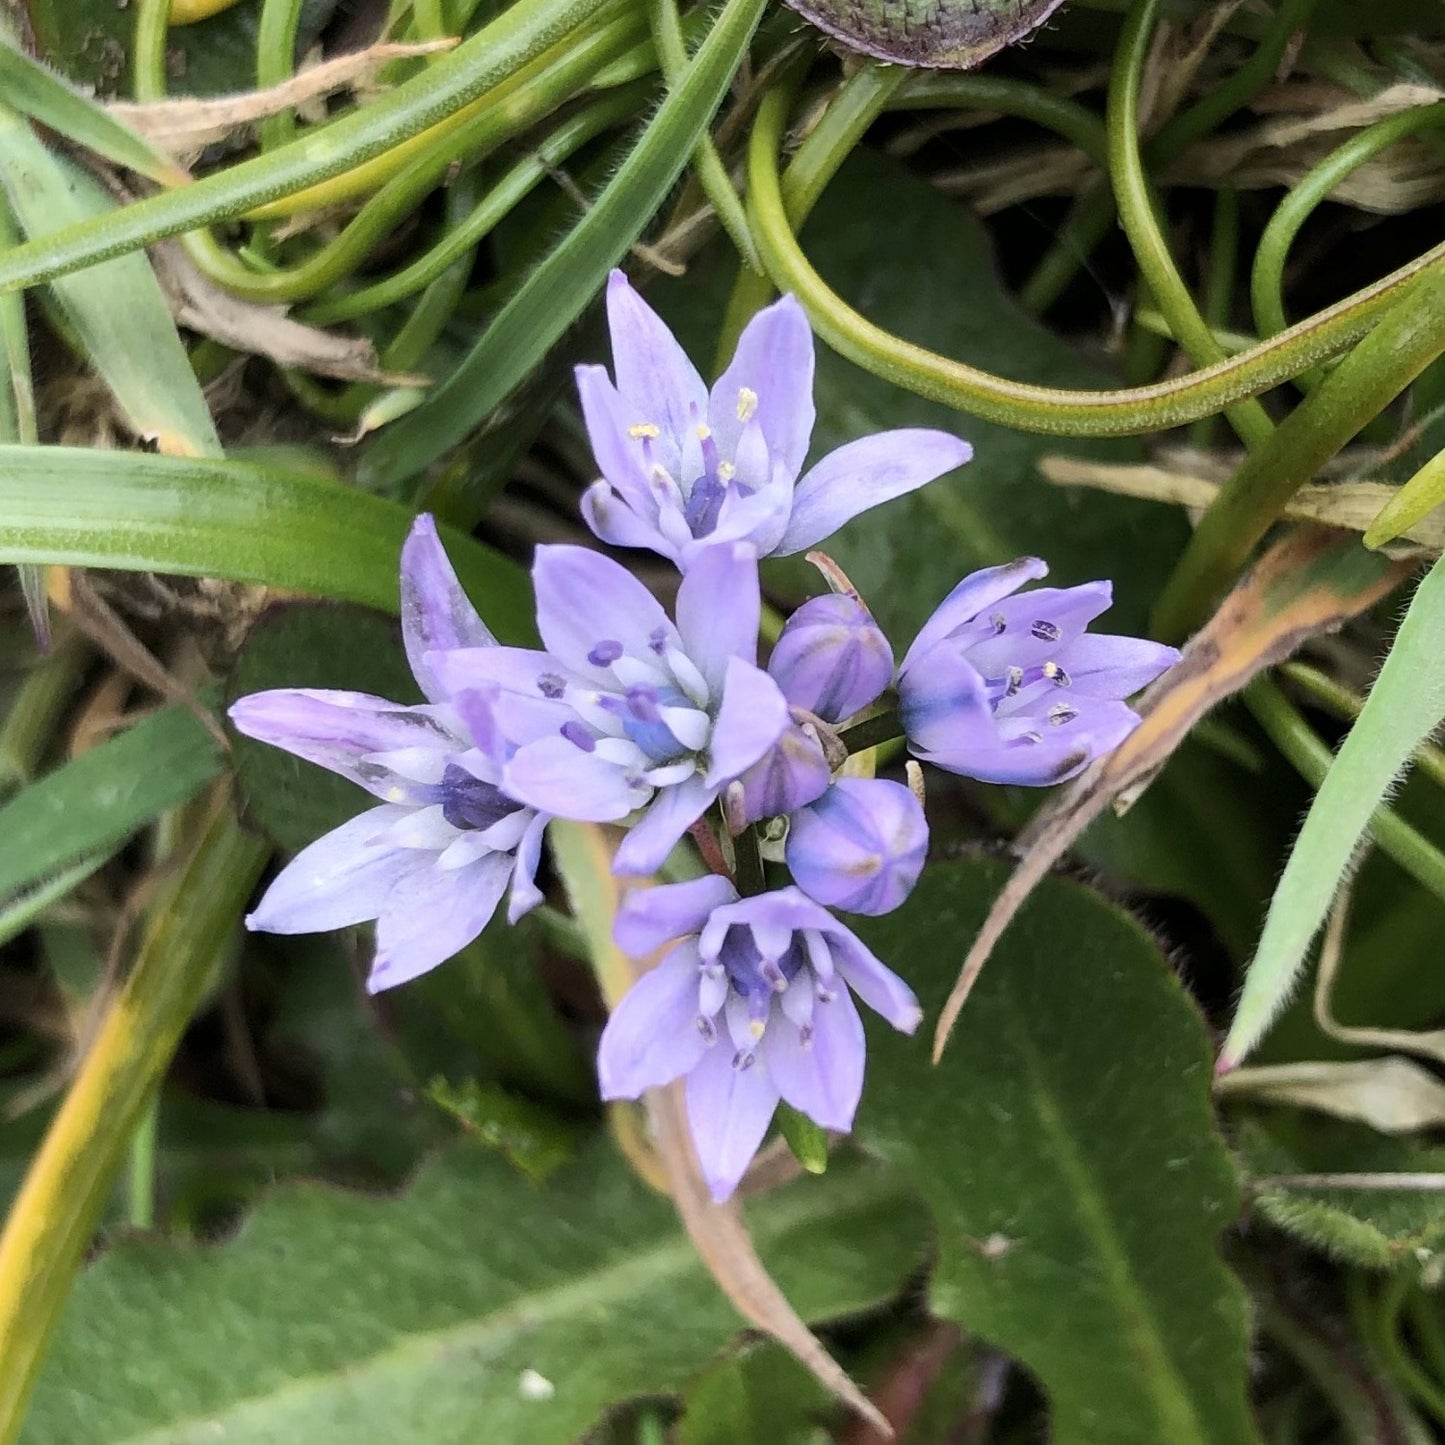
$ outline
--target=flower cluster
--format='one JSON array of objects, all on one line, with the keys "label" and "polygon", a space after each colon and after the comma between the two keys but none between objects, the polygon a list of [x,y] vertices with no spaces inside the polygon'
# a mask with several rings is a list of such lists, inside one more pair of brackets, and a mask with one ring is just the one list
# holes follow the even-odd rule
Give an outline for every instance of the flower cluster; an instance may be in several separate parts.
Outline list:
[{"label": "flower cluster", "polygon": [[1124,701],[1177,660],[1172,648],[1085,631],[1110,604],[1109,584],[1022,590],[1048,570],[1032,558],[970,575],[946,598],[896,666],[893,647],[837,568],[819,559],[834,589],[795,609],[761,667],[759,558],[810,549],[855,515],[967,463],[969,446],[942,432],[898,429],[843,446],[804,471],[813,426],[811,333],[792,297],[761,311],[743,332],[733,361],[710,391],[659,319],[616,272],[606,293],[616,378],[597,366],[578,369],[579,392],[600,475],[584,497],[584,518],[603,542],[659,552],[682,573],[672,616],[625,567],[588,547],[539,546],[533,569],[540,651],[499,645],[463,595],[429,517],[419,518],[401,557],[403,643],[426,702],[412,707],[345,691],[281,690],[241,698],[230,712],[236,728],[358,782],[379,803],[305,849],[276,877],[247,923],[258,930],[299,933],[376,921],[373,991],[413,979],[463,947],[487,924],[509,884],[511,921],[542,900],[535,876],[549,818],[611,823],[626,829],[613,861],[618,874],[652,875],[691,830],[719,871],[699,879],[630,891],[615,923],[617,945],[649,967],[610,1015],[597,1062],[603,1097],[622,1100],[682,1078],[698,1157],[715,1198],[731,1194],[765,1136],[781,1099],[829,1131],[848,1131],[862,1090],[865,1046],[855,995],[896,1029],[911,1033],[922,1017],[913,992],[831,910],[876,917],[902,905],[922,871],[929,838],[919,787],[871,775],[872,746],[892,732],[923,762],[984,781],[1040,785],[1064,780],[1119,743],[1139,721]]}]

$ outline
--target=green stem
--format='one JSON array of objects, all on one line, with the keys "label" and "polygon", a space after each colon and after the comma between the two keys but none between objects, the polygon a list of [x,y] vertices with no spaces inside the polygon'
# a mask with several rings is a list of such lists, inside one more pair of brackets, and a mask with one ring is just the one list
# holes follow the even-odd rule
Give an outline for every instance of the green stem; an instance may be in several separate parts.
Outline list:
[{"label": "green stem", "polygon": [[[693,163],[698,179],[722,226],[749,270],[761,276],[762,268],[749,228],[746,212],[711,134],[705,131],[694,152]],[[652,33],[664,79],[670,89],[679,85],[688,62],[682,27],[675,0],[648,0],[648,14]]]},{"label": "green stem", "polygon": [[1286,195],[1271,217],[1256,249],[1251,278],[1251,298],[1256,327],[1263,338],[1283,330],[1287,325],[1283,296],[1284,272],[1292,244],[1308,217],[1347,177],[1366,162],[1403,139],[1445,123],[1445,101],[1393,114],[1361,131],[1313,167]]},{"label": "green stem", "polygon": [[1343,350],[1363,336],[1407,286],[1445,255],[1444,244],[1362,291],[1251,350],[1197,372],[1139,388],[1108,392],[1078,392],[1014,382],[932,353],[882,329],[848,306],[821,278],[800,247],[782,200],[777,154],[786,117],[787,95],[774,89],[761,104],[751,135],[749,202],[760,252],[773,284],[798,296],[822,340],[843,356],[890,383],[984,419],[1025,432],[1078,438],[1140,434],[1188,424],[1242,399],[1262,393]]},{"label": "green stem", "polygon": [[[1140,95],[1143,71],[1162,0],[1138,0],[1122,31],[1114,62],[1108,100],[1109,169],[1121,223],[1152,296],[1195,365],[1205,368],[1227,359],[1178,271],[1162,229],[1145,169],[1140,144]],[[1252,400],[1226,410],[1229,421],[1248,448],[1258,447],[1274,429],[1260,402]]]},{"label": "green stem", "polygon": [[[1222,340],[1221,333],[1228,323],[1238,270],[1239,218],[1238,192],[1226,184],[1216,193],[1207,261],[1207,275],[1203,312],[1204,318],[1223,354],[1235,354],[1238,349]],[[1201,449],[1208,449],[1214,440],[1215,418],[1206,418],[1195,424],[1190,433],[1191,444]]]},{"label": "green stem", "polygon": [[1398,1268],[1385,1281],[1379,1297],[1375,1343],[1383,1365],[1395,1378],[1398,1385],[1416,1400],[1440,1425],[1445,1425],[1445,1389],[1424,1370],[1410,1354],[1402,1338],[1402,1313],[1407,1300],[1418,1291],[1413,1273],[1406,1268]]},{"label": "green stem", "polygon": [[56,739],[61,720],[82,677],[90,651],[82,634],[67,629],[29,672],[0,727],[0,793],[29,780]]},{"label": "green stem", "polygon": [[289,196],[354,169],[449,118],[501,84],[521,68],[586,25],[609,0],[517,0],[489,24],[417,76],[353,112],[275,150],[180,187],[29,242],[0,256],[0,291],[32,286],[194,228],[225,220]]},{"label": "green stem", "polygon": [[235,926],[268,854],[264,845],[241,829],[228,805],[217,809],[201,834],[184,845],[185,865],[154,903],[133,970],[104,1017],[16,1197],[0,1240],[0,1445],[10,1445],[17,1437],[44,1352],[120,1169],[138,1120],[158,1087],[183,1032],[210,987],[219,953]]},{"label": "green stem", "polygon": [[144,1108],[133,1132],[129,1150],[127,1192],[127,1218],[131,1228],[139,1230],[152,1230],[155,1220],[155,1179],[159,1110],[159,1097],[154,1095]]},{"label": "green stem", "polygon": [[889,708],[840,731],[838,735],[850,754],[866,751],[904,737],[904,730],[897,710]]},{"label": "green stem", "polygon": [[1159,602],[1155,616],[1156,634],[1168,638],[1180,638],[1201,621],[1295,492],[1387,406],[1445,350],[1445,264],[1437,263],[1421,276],[1313,393],[1250,455],[1222,487],[1194,533]]},{"label": "green stem", "polygon": [[[256,49],[256,78],[258,87],[263,89],[279,85],[290,79],[294,72],[296,43],[304,0],[264,0],[257,32]],[[263,152],[272,150],[294,139],[297,130],[295,114],[287,108],[261,121],[259,131]]]},{"label": "green stem", "polygon": [[[1272,681],[1259,677],[1245,689],[1244,696],[1248,708],[1283,756],[1313,788],[1320,788],[1333,762],[1333,754]],[[1375,844],[1409,874],[1438,897],[1445,901],[1445,854],[1388,806],[1381,805],[1374,813],[1368,829]]]},{"label": "green stem", "polygon": [[766,884],[759,838],[756,825],[750,825],[733,840],[735,860],[734,881],[739,893],[744,897],[757,896],[765,891]]}]

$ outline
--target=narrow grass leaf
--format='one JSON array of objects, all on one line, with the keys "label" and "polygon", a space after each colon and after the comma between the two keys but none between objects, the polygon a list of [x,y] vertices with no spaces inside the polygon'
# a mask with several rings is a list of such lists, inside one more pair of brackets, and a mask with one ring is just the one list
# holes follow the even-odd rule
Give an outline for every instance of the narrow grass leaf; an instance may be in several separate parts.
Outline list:
[{"label": "narrow grass leaf", "polygon": [[141,826],[190,797],[222,770],[222,759],[214,737],[191,711],[173,704],[64,765],[16,794],[0,811],[0,900],[13,901],[16,895],[100,851],[117,847]]},{"label": "narrow grass leaf", "polygon": [[416,408],[372,441],[363,458],[361,477],[367,485],[389,484],[415,475],[480,424],[539,363],[545,354],[599,292],[609,268],[618,263],[655,214],[685,166],[742,61],[762,8],[762,0],[728,0],[709,34],[629,154],[579,222],[509,298],[459,366]]},{"label": "narrow grass leaf", "polygon": [[[0,564],[49,563],[223,578],[368,605],[395,613],[398,607],[398,558],[413,515],[399,505],[310,474],[241,461],[182,458],[65,447],[0,446]],[[461,533],[448,532],[445,543],[464,586],[493,631],[505,641],[526,642],[532,637],[530,586],[522,569],[509,559]]]},{"label": "narrow grass leaf", "polygon": [[1305,963],[1307,951],[1347,873],[1372,815],[1420,744],[1445,717],[1445,671],[1440,658],[1440,638],[1445,635],[1445,561],[1438,561],[1419,586],[1364,708],[1340,750],[1313,803],[1272,900],[1258,950],[1247,975],[1241,1000],[1221,1057],[1221,1068],[1231,1068],[1251,1051],[1289,997]]},{"label": "narrow grass leaf", "polygon": [[[144,253],[115,259],[75,276],[57,278],[50,289],[90,363],[107,384],[131,427],[142,437],[156,440],[162,451],[187,455],[220,455],[221,447],[204,395],[194,374],[159,285]],[[14,110],[0,104],[0,179],[18,223],[31,238],[46,236],[67,225],[116,212],[115,202],[79,166],[49,150]]]}]

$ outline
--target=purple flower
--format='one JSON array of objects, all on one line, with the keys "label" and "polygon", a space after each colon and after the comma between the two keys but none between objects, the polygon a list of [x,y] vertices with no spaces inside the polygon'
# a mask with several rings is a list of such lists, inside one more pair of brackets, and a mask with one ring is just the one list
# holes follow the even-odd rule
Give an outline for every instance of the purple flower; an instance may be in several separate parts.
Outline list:
[{"label": "purple flower", "polygon": [[922,1016],[913,992],[838,921],[794,887],[741,900],[728,880],[711,877],[632,893],[619,911],[613,934],[623,951],[641,958],[678,939],[659,964],[636,983],[609,1017],[599,1048],[599,1075],[604,1099],[634,1098],[685,1075],[688,1114],[697,1152],[714,1198],[729,1197],[762,1141],[780,1098],[832,1131],[849,1131],[862,1088],[865,1057],[864,1030],[849,989],[900,1031],[912,1033]]},{"label": "purple flower", "polygon": [[1091,761],[1117,747],[1140,722],[1123,701],[1179,661],[1177,650],[1142,639],[1086,634],[1086,627],[1112,604],[1112,586],[1107,581],[1018,593],[1021,586],[1048,574],[1044,562],[1026,557],[1004,566],[976,572],[959,584],[924,626],[902,663],[898,683],[902,724],[914,755],[945,769],[987,782],[1046,785],[1074,776]]},{"label": "purple flower", "polygon": [[580,821],[616,822],[645,807],[615,856],[618,873],[652,873],[727,784],[741,775],[775,743],[788,722],[787,704],[773,679],[755,665],[761,602],[755,554],[745,543],[712,547],[698,554],[678,593],[676,626],[644,586],[619,565],[594,551],[572,546],[538,547],[533,572],[543,652],[495,646],[455,651],[430,659],[448,685],[460,690],[493,684],[527,705],[556,704],[556,720],[550,730],[525,740],[505,766],[503,790],[543,812]]},{"label": "purple flower", "polygon": [[923,870],[929,834],[922,806],[909,788],[890,780],[840,777],[818,798],[792,815],[785,851],[786,864],[799,887],[817,902],[853,912],[880,916],[903,904]]},{"label": "purple flower", "polygon": [[[296,689],[273,690],[240,698],[228,714],[237,730],[351,779],[383,802],[310,844],[278,875],[246,922],[251,929],[279,933],[317,932],[377,920],[377,951],[367,986],[373,992],[410,980],[442,962],[478,936],[511,881],[510,919],[514,920],[542,899],[534,880],[546,817],[506,796],[498,787],[510,748],[491,698],[481,693],[456,697],[440,682],[430,661],[451,648],[483,649],[497,645],[465,597],[443,552],[431,517],[419,517],[402,552],[402,619],[406,652],[428,704],[409,707],[360,693]],[[549,721],[512,709],[510,720],[525,732]]]},{"label": "purple flower", "polygon": [[813,429],[813,340],[803,309],[791,295],[758,313],[744,330],[732,362],[710,391],[662,320],[643,302],[620,271],[612,272],[606,297],[617,385],[599,365],[577,368],[577,383],[596,462],[602,474],[584,496],[583,513],[593,533],[609,544],[656,550],[686,570],[707,544],[747,540],[760,556],[793,554],[818,544],[857,514],[941,476],[971,459],[969,445],[940,431],[905,428],[857,440],[832,452],[799,479]]},{"label": "purple flower", "polygon": [[863,603],[849,594],[837,593],[815,597],[797,608],[787,621],[769,659],[768,670],[780,686],[790,705],[805,709],[830,723],[838,723],[876,701],[893,678],[894,660],[892,648]]}]

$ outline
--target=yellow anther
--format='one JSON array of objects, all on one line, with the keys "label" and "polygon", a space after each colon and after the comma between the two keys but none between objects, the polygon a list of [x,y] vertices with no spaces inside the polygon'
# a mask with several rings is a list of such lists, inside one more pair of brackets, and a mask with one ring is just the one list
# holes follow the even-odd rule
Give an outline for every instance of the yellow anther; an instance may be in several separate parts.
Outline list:
[{"label": "yellow anther", "polygon": [[720,480],[725,482],[733,479],[736,475],[736,468],[732,463],[726,462],[720,462],[717,469],[717,475]]},{"label": "yellow anther", "polygon": [[700,423],[695,430],[699,441],[706,442],[712,435],[710,427],[705,423]]},{"label": "yellow anther", "polygon": [[656,424],[648,423],[639,423],[628,427],[628,435],[634,439],[654,439],[660,437],[660,429]]},{"label": "yellow anther", "polygon": [[764,1036],[766,1024],[764,1020],[758,1019],[749,1020],[748,1031],[752,1038],[759,1041]]},{"label": "yellow anther", "polygon": [[1049,679],[1054,679],[1059,675],[1060,669],[1058,663],[1051,661],[1047,661],[1042,666],[1042,671],[1045,677]]},{"label": "yellow anther", "polygon": [[738,419],[745,423],[750,420],[757,410],[759,398],[756,392],[749,388],[743,387],[739,389],[736,411]]}]

